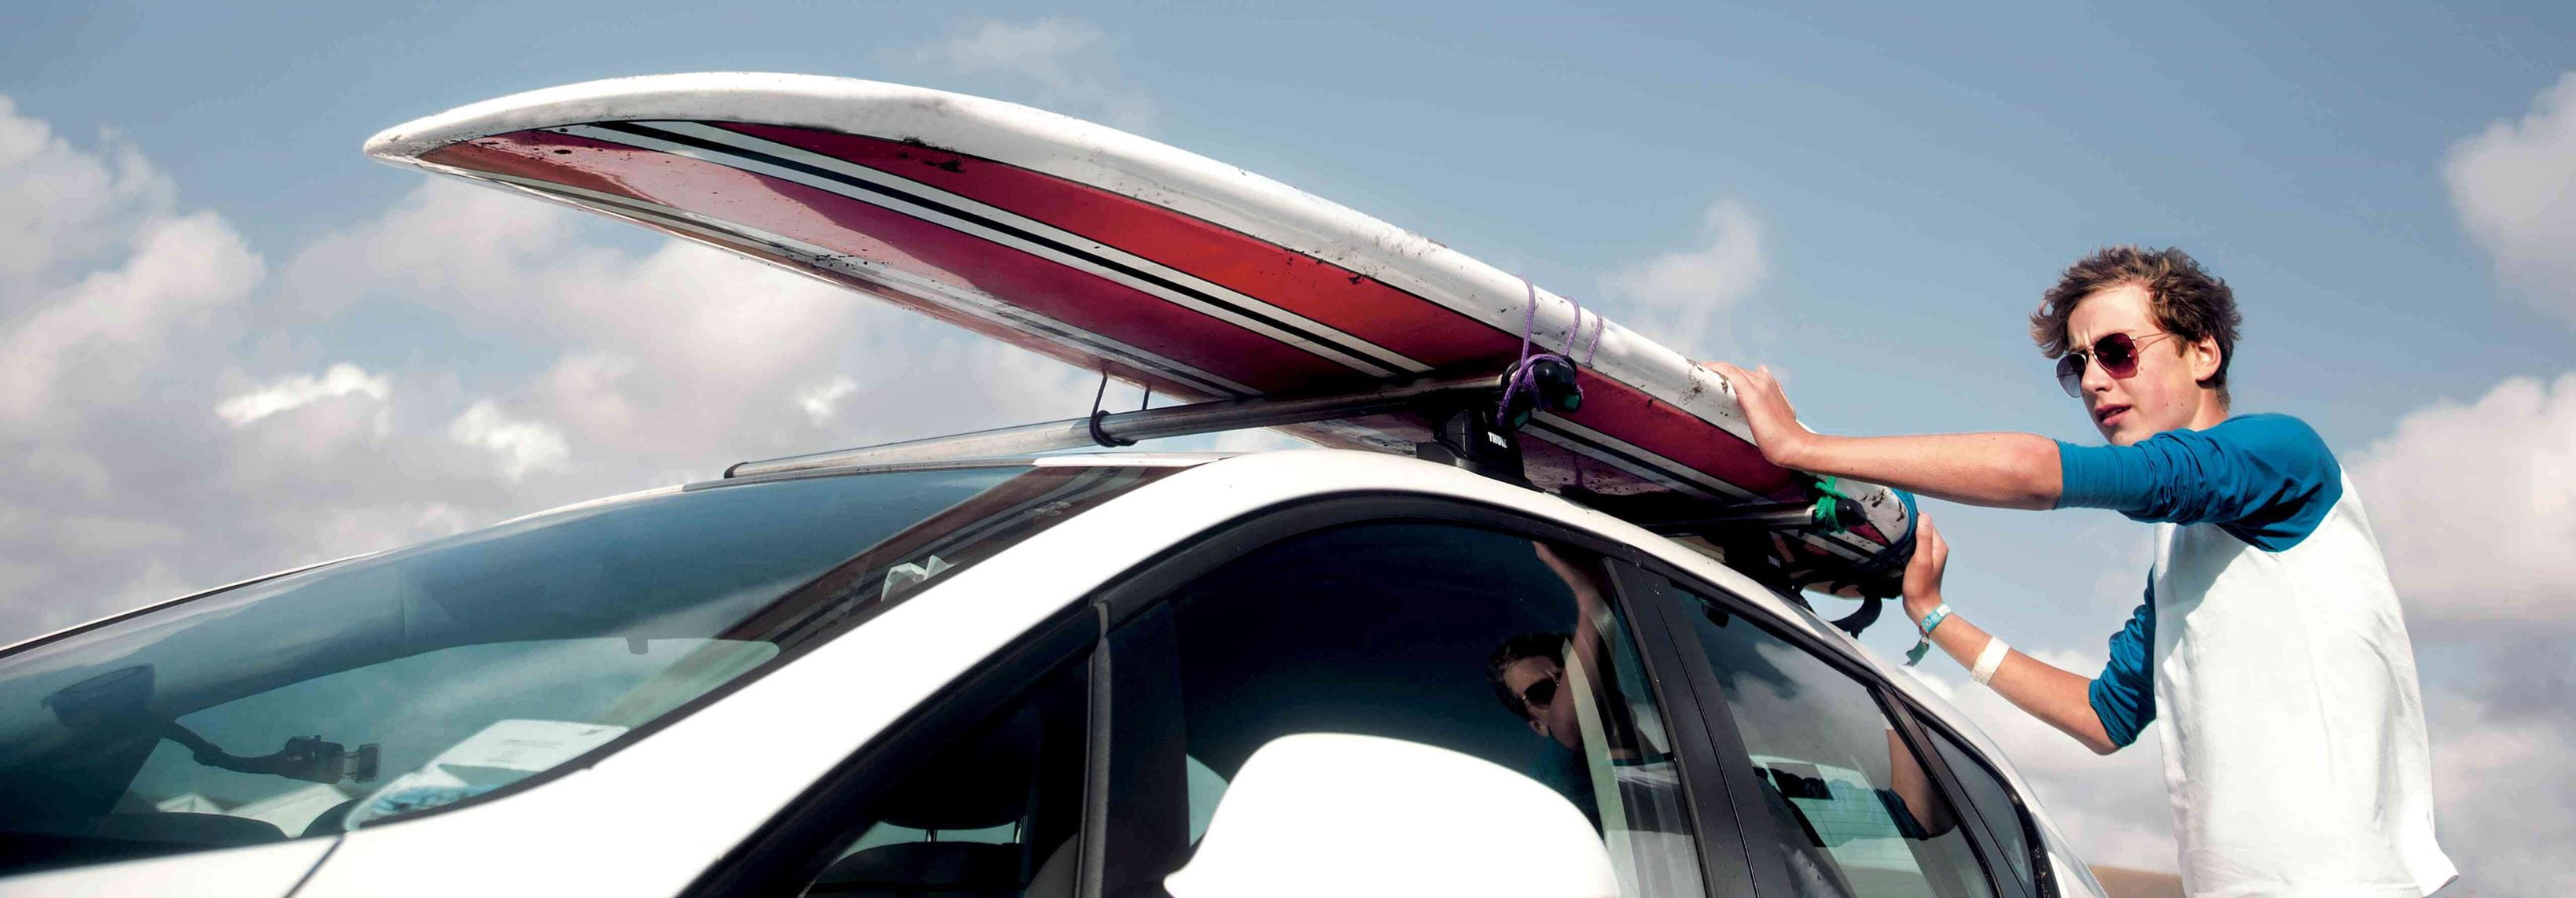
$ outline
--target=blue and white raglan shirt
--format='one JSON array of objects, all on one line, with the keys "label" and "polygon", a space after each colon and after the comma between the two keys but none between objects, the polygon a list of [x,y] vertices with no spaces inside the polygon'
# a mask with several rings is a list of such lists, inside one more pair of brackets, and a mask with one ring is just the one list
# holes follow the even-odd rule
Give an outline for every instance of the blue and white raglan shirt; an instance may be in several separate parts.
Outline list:
[{"label": "blue and white raglan shirt", "polygon": [[2059,446],[2064,483],[2058,507],[2101,507],[2156,525],[2156,555],[2143,604],[2110,643],[2112,660],[2091,687],[2091,702],[2112,741],[2125,746],[2158,717],[2185,891],[2193,895],[2426,895],[2453,879],[2457,870],[2436,842],[2426,729],[2414,657],[2394,589],[2359,497],[2321,437],[2296,417],[2267,414],[2235,417],[2204,431],[2167,431],[2128,447]]}]

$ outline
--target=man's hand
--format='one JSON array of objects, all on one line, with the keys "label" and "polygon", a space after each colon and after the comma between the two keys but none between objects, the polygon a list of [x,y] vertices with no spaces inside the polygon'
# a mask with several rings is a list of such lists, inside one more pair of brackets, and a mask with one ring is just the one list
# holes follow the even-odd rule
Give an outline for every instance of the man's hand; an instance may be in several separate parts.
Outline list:
[{"label": "man's hand", "polygon": [[1752,431],[1756,446],[1771,463],[1785,467],[1801,467],[1794,463],[1807,440],[1813,434],[1797,422],[1795,413],[1776,380],[1765,365],[1750,371],[1725,362],[1700,362],[1701,367],[1718,373],[1727,381]]},{"label": "man's hand", "polygon": [[1908,618],[1918,621],[1942,603],[1941,588],[1947,557],[1946,541],[1938,532],[1929,517],[1925,516],[1918,521],[1913,552],[1903,576],[1901,589]]}]

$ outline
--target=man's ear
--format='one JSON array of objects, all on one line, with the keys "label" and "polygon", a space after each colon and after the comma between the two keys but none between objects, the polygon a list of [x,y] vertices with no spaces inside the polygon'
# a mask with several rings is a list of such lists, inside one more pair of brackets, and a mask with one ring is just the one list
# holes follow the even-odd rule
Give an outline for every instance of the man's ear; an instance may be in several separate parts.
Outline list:
[{"label": "man's ear", "polygon": [[2214,337],[2205,337],[2184,346],[2184,359],[2195,382],[2204,384],[2216,376],[2224,360],[2224,353]]},{"label": "man's ear", "polygon": [[1552,738],[1544,722],[1533,715],[1526,719],[1528,726],[1539,736]]}]

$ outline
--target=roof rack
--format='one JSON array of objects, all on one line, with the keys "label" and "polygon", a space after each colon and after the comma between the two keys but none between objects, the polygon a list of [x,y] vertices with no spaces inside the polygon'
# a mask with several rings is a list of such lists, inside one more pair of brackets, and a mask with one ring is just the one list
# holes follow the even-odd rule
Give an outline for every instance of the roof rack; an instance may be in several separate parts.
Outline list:
[{"label": "roof rack", "polygon": [[[1434,440],[1414,446],[1415,457],[1465,468],[1483,475],[1528,488],[1516,432],[1541,408],[1567,413],[1581,406],[1572,364],[1538,356],[1520,389],[1511,389],[1518,363],[1498,373],[1429,375],[1337,393],[1231,399],[1113,413],[1095,407],[1087,417],[735,464],[722,473],[726,479],[822,470],[903,469],[963,461],[1028,456],[1067,449],[1128,446],[1142,440],[1329,421],[1394,413],[1416,413],[1429,424]],[[1799,590],[1815,577],[1788,569],[1767,553],[1776,533],[1848,529],[1866,523],[1857,503],[1822,501],[1828,491],[1818,484],[1815,501],[1718,506],[1665,500],[1641,504],[1572,490],[1564,496],[1669,537],[1700,537],[1732,565],[1796,604],[1808,606]],[[1866,570],[1848,586],[1874,579],[1860,608],[1832,624],[1856,636],[1878,617],[1878,591],[1892,594],[1893,580]]]},{"label": "roof rack", "polygon": [[[1414,455],[1527,487],[1516,431],[1540,408],[1570,413],[1581,405],[1572,364],[1538,356],[1522,389],[1510,389],[1518,364],[1497,373],[1433,375],[1337,393],[1232,399],[1115,413],[1096,408],[1086,417],[735,464],[722,474],[729,479],[809,470],[911,465],[961,459],[1018,456],[1085,447],[1120,447],[1142,440],[1309,423],[1402,412],[1418,413],[1431,425],[1434,441],[1416,444]],[[1863,522],[1855,505],[1799,502],[1750,504],[1718,508],[1603,508],[1661,534],[1677,536],[1852,527]],[[1607,497],[1568,496],[1590,504],[1619,505]]]}]

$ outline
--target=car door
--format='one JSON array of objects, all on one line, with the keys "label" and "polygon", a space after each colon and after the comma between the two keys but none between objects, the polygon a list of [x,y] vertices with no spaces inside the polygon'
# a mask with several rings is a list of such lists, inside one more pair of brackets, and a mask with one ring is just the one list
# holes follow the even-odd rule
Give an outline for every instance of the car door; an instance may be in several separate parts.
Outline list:
[{"label": "car door", "polygon": [[[1112,617],[1108,784],[1117,804],[1098,863],[1100,895],[1161,895],[1165,876],[1190,864],[1236,772],[1264,746],[1307,732],[1362,734],[1428,745],[1493,762],[1543,784],[1581,812],[1607,853],[1621,895],[1746,894],[1750,885],[1695,702],[1666,671],[1671,647],[1621,594],[1609,564],[1634,550],[1555,526],[1469,505],[1413,498],[1374,497],[1308,504],[1216,533],[1103,597]],[[1399,801],[1350,807],[1349,816],[1419,814]]]},{"label": "car door", "polygon": [[2054,894],[2033,851],[2033,830],[2010,789],[1955,737],[1932,729],[1865,663],[1802,628],[1789,626],[1761,606],[1704,583],[1677,581],[1678,571],[1624,571],[1632,596],[1666,610],[1691,680],[1697,684],[1729,794],[1743,813],[1742,838],[1760,894],[1795,896],[2025,896]]}]

